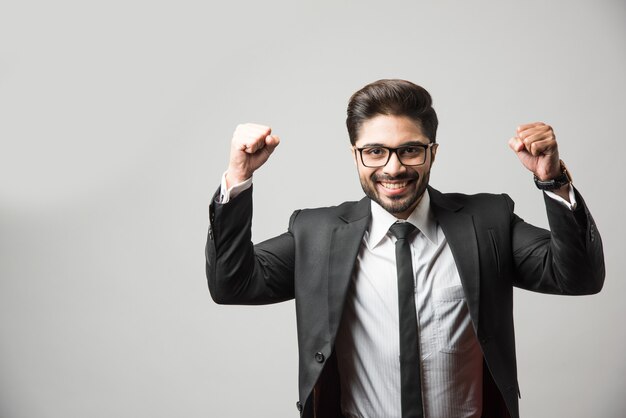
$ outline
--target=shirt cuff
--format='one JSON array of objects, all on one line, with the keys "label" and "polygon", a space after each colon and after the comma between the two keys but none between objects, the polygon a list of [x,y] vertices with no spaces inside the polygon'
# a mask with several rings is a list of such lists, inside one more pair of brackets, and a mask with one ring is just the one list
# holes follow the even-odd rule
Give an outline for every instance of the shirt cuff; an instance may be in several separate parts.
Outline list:
[{"label": "shirt cuff", "polygon": [[218,203],[224,204],[229,202],[233,198],[242,192],[250,188],[252,184],[252,177],[251,177],[240,183],[234,185],[229,188],[227,187],[226,178],[226,172],[224,172],[222,176],[221,183],[220,191]]},{"label": "shirt cuff", "polygon": [[574,189],[571,184],[567,187],[569,187],[569,202],[564,199],[553,192],[549,191],[545,191],[546,194],[551,198],[563,204],[569,208],[571,210],[575,210],[577,206],[577,204],[575,196]]}]

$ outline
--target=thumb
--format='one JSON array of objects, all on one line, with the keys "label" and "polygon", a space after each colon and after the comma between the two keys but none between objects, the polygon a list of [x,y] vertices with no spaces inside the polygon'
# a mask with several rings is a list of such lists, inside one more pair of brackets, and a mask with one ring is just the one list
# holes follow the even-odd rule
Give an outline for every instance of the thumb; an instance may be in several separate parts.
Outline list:
[{"label": "thumb", "polygon": [[524,144],[519,137],[512,137],[508,142],[509,147],[515,152],[518,153],[524,150],[525,148]]}]

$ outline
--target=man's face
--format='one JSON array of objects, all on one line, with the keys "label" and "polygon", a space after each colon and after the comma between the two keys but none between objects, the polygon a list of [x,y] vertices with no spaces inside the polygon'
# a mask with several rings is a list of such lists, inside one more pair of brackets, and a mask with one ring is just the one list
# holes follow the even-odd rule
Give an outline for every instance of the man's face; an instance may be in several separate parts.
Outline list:
[{"label": "man's face", "polygon": [[[424,164],[417,166],[405,166],[401,164],[396,153],[392,153],[389,160],[385,166],[376,168],[365,167],[357,151],[355,155],[357,168],[362,187],[366,195],[396,217],[402,219],[406,219],[418,204],[428,184],[430,171],[436,151],[436,144],[426,151],[426,158]],[[404,116],[384,115],[379,115],[365,121],[360,128],[355,148],[361,148],[371,146],[383,146],[393,148],[409,145],[422,144],[429,144],[429,140],[423,133],[421,127],[408,117]]]}]

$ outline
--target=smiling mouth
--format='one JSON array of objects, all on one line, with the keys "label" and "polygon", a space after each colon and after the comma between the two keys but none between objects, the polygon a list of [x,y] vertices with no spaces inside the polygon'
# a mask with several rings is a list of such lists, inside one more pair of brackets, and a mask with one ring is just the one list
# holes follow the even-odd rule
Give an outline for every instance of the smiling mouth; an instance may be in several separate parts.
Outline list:
[{"label": "smiling mouth", "polygon": [[378,183],[381,184],[384,188],[392,190],[395,189],[399,189],[403,188],[407,186],[409,182],[407,181],[403,181],[405,182],[393,183],[382,182]]}]

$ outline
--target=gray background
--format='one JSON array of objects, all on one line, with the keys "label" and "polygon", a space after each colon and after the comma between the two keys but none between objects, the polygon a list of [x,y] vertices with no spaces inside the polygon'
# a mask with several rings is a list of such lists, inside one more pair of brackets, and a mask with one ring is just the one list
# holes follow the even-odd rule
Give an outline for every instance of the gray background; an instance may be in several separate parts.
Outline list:
[{"label": "gray background", "polygon": [[431,91],[440,119],[440,149],[430,182],[442,191],[508,192],[517,203],[517,213],[532,223],[547,226],[541,195],[506,143],[519,123],[541,120],[554,126],[563,156],[595,217],[604,240],[607,271],[605,290],[597,296],[572,298],[516,292],[516,326],[523,417],[626,417],[626,330],[624,319],[623,193],[624,115],[626,108],[626,7],[623,1],[372,2],[368,1],[234,2],[217,6],[205,1],[3,1],[0,8],[0,417],[297,417],[297,353],[293,302],[264,307],[222,307],[210,301],[205,281],[203,252],[208,222],[208,202],[226,165],[230,138],[237,123],[249,121],[271,125],[283,141],[268,164],[255,175],[255,242],[283,232],[293,209],[333,204],[362,197],[344,129],[345,107],[351,92],[378,78],[407,78]]}]

